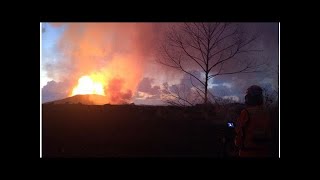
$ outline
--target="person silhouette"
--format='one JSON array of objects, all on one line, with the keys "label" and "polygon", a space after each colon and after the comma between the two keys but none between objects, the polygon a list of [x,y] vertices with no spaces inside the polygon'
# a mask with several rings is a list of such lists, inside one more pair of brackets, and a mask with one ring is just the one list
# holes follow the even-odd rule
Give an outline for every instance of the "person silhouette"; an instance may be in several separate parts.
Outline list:
[{"label": "person silhouette", "polygon": [[270,118],[269,114],[263,105],[263,92],[262,88],[256,85],[248,87],[245,97],[246,108],[241,111],[240,115],[236,121],[235,130],[236,135],[235,138],[235,144],[238,150],[239,157],[271,157],[271,143],[272,135]]}]

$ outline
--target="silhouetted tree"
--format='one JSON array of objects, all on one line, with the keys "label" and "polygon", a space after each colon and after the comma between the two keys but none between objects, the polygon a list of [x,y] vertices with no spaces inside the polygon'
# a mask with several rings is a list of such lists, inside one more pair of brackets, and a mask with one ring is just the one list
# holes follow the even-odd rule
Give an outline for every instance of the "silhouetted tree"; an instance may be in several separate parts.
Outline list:
[{"label": "silhouetted tree", "polygon": [[[176,69],[190,75],[190,80],[197,93],[206,105],[209,102],[208,95],[214,98],[214,96],[208,92],[208,83],[211,78],[222,75],[242,73],[247,73],[258,72],[257,67],[258,67],[257,63],[246,58],[237,58],[241,54],[260,50],[255,50],[248,46],[250,44],[256,39],[256,36],[247,37],[238,24],[228,23],[185,23],[170,27],[171,28],[166,34],[164,42],[161,45],[159,63]],[[192,104],[190,101],[180,96],[176,93],[172,93],[178,100],[188,104]],[[195,69],[191,69],[195,67],[197,71],[200,71],[203,76],[199,78],[192,73]],[[173,104],[171,100],[169,101]]]}]

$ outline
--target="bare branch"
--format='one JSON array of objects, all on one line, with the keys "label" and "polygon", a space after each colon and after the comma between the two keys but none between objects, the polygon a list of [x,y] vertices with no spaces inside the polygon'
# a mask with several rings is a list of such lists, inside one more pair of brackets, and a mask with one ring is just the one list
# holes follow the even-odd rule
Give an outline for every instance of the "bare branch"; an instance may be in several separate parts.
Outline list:
[{"label": "bare branch", "polygon": [[255,70],[253,71],[246,71],[252,67],[246,66],[246,67],[240,70],[231,72],[225,72],[221,73],[219,72],[213,75],[210,75],[208,78],[210,79],[216,76],[221,75],[233,74],[242,73],[251,73],[264,72],[262,71]]},{"label": "bare branch", "polygon": [[196,91],[200,97],[204,100],[205,100],[205,97],[202,96],[198,90],[197,88]]},{"label": "bare branch", "polygon": [[173,95],[175,94],[169,91],[170,90],[166,91],[167,95],[168,95],[177,99],[179,101],[168,100],[166,100],[167,102],[174,103],[178,102],[181,106],[182,104],[180,101],[181,100],[186,103],[192,106],[194,105],[185,98],[181,96],[180,95],[180,90],[176,87],[174,85],[176,92],[177,90],[178,95]]},{"label": "bare branch", "polygon": [[[206,47],[205,43],[203,42],[203,38],[201,37],[199,33],[194,33],[193,31],[193,34],[197,39],[199,42],[200,43],[205,47]],[[198,31],[202,32],[197,25],[195,25],[198,30]],[[205,34],[203,34],[203,37],[205,37]]]},{"label": "bare branch", "polygon": [[168,63],[166,63],[160,60],[158,62],[161,64],[174,68],[179,69],[180,67],[179,61],[178,63],[170,54],[167,50],[168,49],[164,46],[161,48],[164,50],[165,54],[175,65],[172,65]]},{"label": "bare branch", "polygon": [[184,47],[181,41],[181,47],[182,49],[187,55],[188,56],[199,65],[202,69],[203,70],[205,71],[204,67],[195,59],[197,58],[193,56],[188,53]]},{"label": "bare branch", "polygon": [[[216,31],[216,29],[219,27],[220,23],[215,23],[215,25],[214,29],[210,32],[209,37],[212,38],[220,31]],[[216,32],[216,34],[213,33]],[[211,28],[210,27],[210,29],[211,29]]]},{"label": "bare branch", "polygon": [[201,61],[202,59],[202,62],[206,64],[206,63],[203,50],[202,50],[199,40],[195,39],[194,42],[195,43],[199,46],[197,47],[193,45],[189,42],[187,40],[187,44],[191,47],[199,51],[200,51],[202,57]]},{"label": "bare branch", "polygon": [[190,81],[193,86],[194,87],[198,89],[203,93],[205,93],[205,92],[193,84],[193,82],[191,76],[190,77]]},{"label": "bare branch", "polygon": [[219,40],[220,35],[224,32],[225,29],[224,28],[222,32],[221,30],[221,32],[214,43],[210,46],[209,50],[210,50],[216,46],[221,42],[223,41],[221,40],[227,39],[225,38],[231,37],[237,33],[237,30],[236,30],[232,33],[225,36],[220,39]]},{"label": "bare branch", "polygon": [[[254,42],[252,41],[256,39],[254,38],[253,38],[248,41],[249,42],[243,43],[244,44],[239,43],[235,51],[232,54],[232,48],[230,51],[230,55],[224,59],[220,61],[219,59],[214,65],[213,65],[209,68],[209,72],[217,65],[231,59],[236,55],[241,53],[245,53],[246,51],[246,53],[256,51],[261,51],[259,50],[239,50],[242,48],[247,45],[251,42]],[[219,52],[223,52],[224,51],[232,46],[236,45],[237,43],[237,42],[229,46],[228,47],[221,50],[217,53],[213,54],[215,55],[219,53]]]},{"label": "bare branch", "polygon": [[222,53],[218,61],[213,65],[209,68],[209,73],[212,69],[213,68],[219,64],[220,64],[226,61],[231,59],[232,58],[238,53],[238,49],[236,49],[236,51],[232,53],[232,49],[231,52],[231,54],[229,56],[222,60],[220,60],[222,56]]},{"label": "bare branch", "polygon": [[[198,32],[199,32],[203,35],[203,37],[206,37],[206,33],[202,31],[202,29],[201,29],[199,24],[195,23],[193,23],[196,28],[197,28]],[[198,35],[197,35],[200,39],[200,34],[198,33]],[[206,28],[203,29],[204,31],[205,29]]]},{"label": "bare branch", "polygon": [[205,86],[205,83],[191,73],[181,68],[183,67],[180,67],[180,68],[181,70],[186,73],[192,76],[196,79],[203,85]]},{"label": "bare branch", "polygon": [[209,56],[209,60],[210,59],[216,55],[227,50],[228,49],[232,48],[234,46],[238,45],[238,42],[234,42],[234,43],[220,50]]},{"label": "bare branch", "polygon": [[192,39],[193,43],[194,43],[198,45],[198,48],[196,49],[200,50],[202,58],[202,62],[206,64],[204,49],[201,47],[203,46],[205,47],[206,46],[202,40],[202,39],[197,33],[192,30],[192,26],[191,28],[188,24],[189,23],[185,23],[185,32],[187,32],[188,33],[190,38]]}]

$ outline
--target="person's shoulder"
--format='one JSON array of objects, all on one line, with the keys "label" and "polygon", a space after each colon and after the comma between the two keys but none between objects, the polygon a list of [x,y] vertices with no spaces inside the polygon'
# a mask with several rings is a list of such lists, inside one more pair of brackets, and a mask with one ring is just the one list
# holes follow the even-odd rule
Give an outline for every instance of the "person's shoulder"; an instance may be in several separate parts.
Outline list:
[{"label": "person's shoulder", "polygon": [[247,108],[245,108],[241,110],[241,113],[243,113],[247,111]]},{"label": "person's shoulder", "polygon": [[265,110],[263,106],[251,106],[246,108],[249,112],[253,112],[264,111]]}]

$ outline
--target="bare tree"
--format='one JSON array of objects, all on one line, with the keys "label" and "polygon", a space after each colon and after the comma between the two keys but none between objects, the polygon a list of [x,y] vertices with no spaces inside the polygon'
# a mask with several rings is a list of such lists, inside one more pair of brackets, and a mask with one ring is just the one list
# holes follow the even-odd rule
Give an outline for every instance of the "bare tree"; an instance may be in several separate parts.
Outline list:
[{"label": "bare tree", "polygon": [[[209,96],[214,97],[208,90],[208,83],[211,78],[222,75],[242,73],[260,72],[257,69],[258,65],[253,61],[249,61],[248,59],[240,58],[239,54],[243,54],[255,51],[260,51],[252,49],[249,45],[256,39],[256,36],[246,37],[245,33],[241,32],[241,28],[236,24],[228,23],[185,23],[172,26],[170,31],[167,32],[165,40],[161,45],[161,58],[157,61],[166,66],[174,68],[188,74],[191,82],[196,91],[206,105],[210,101]],[[200,71],[203,77],[198,77],[191,73],[195,70]],[[174,93],[179,100],[185,99]]]}]

